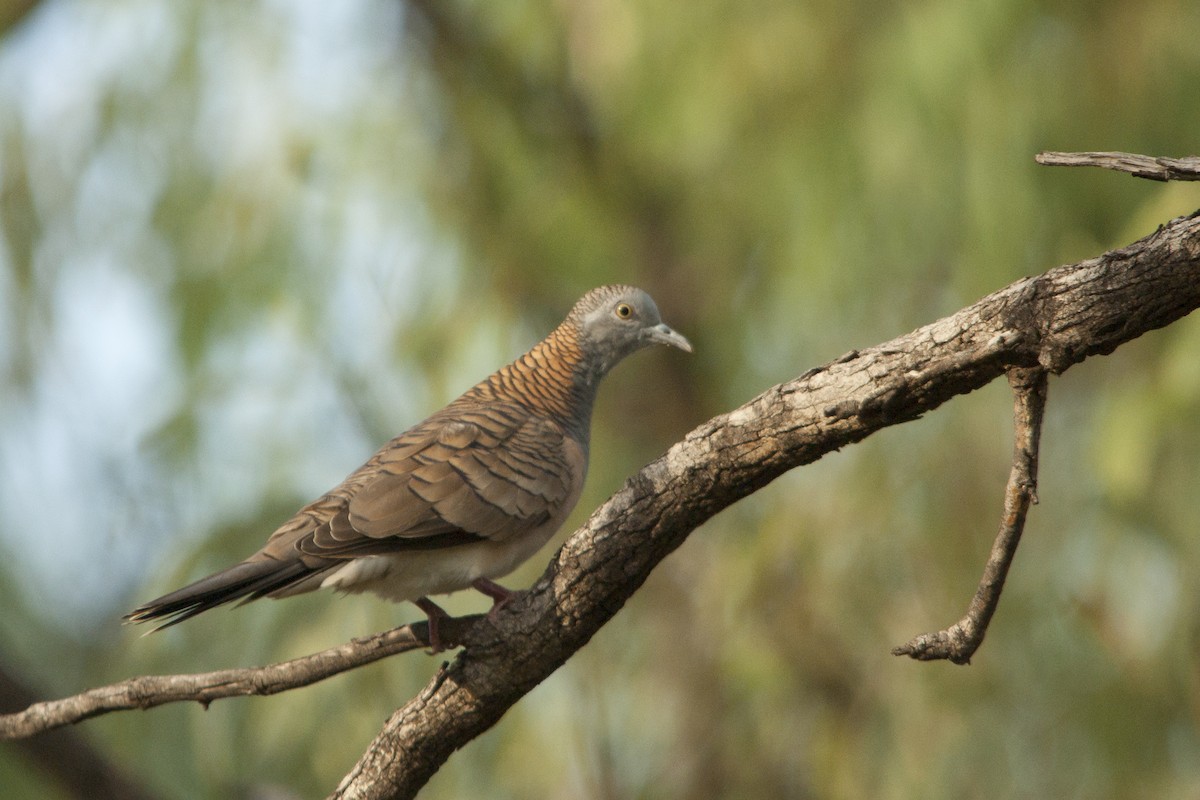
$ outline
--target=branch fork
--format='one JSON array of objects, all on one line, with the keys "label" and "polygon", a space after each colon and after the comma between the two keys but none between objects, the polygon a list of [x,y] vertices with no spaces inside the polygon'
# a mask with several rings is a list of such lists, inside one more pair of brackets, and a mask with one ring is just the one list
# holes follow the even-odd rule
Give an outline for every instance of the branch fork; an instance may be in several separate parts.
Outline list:
[{"label": "branch fork", "polygon": [[1023,531],[1030,506],[1037,503],[1037,470],[1041,430],[1047,396],[1047,373],[1040,368],[1012,368],[1006,375],[1014,396],[1014,442],[1012,466],[1004,497],[1004,506],[999,529],[977,589],[964,616],[952,625],[936,632],[919,634],[903,645],[892,649],[892,655],[906,655],[918,660],[948,660],[956,664],[967,664],[982,642],[997,606]]}]

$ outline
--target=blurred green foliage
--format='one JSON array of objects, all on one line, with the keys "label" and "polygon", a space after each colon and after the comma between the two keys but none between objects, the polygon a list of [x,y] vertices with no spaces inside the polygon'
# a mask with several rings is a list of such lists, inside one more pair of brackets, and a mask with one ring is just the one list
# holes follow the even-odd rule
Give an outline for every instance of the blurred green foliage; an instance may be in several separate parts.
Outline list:
[{"label": "blurred green foliage", "polygon": [[[537,340],[587,287],[622,280],[645,286],[697,353],[643,353],[610,378],[596,414],[591,474],[577,522],[639,466],[699,422],[840,353],[906,332],[1021,277],[1122,244],[1200,206],[1200,189],[1033,165],[1037,150],[1119,149],[1161,155],[1195,154],[1200,120],[1200,6],[1190,0],[999,0],[487,3],[432,0],[274,3],[43,0],[0,39],[0,512],[0,659],[50,697],[147,672],[194,672],[296,656],[420,616],[413,608],[321,595],[213,613],[146,640],[117,623],[131,605],[246,555],[298,505],[329,487],[386,440]],[[956,619],[971,595],[995,529],[1010,447],[1010,398],[1000,383],[785,477],[697,531],[592,644],[437,774],[424,796],[671,798],[1195,797],[1200,790],[1200,595],[1188,588],[1199,573],[1200,325],[1188,318],[1052,380],[1040,494],[998,616],[971,669],[890,657],[891,646]],[[157,793],[180,798],[255,796],[267,786],[316,797],[334,787],[390,712],[424,685],[438,661],[406,655],[285,696],[102,717],[80,728],[102,752]],[[12,752],[0,750],[0,785],[33,797],[56,791]],[[527,585],[543,568],[549,549],[507,581]],[[467,595],[448,600],[453,613],[483,607]]]}]

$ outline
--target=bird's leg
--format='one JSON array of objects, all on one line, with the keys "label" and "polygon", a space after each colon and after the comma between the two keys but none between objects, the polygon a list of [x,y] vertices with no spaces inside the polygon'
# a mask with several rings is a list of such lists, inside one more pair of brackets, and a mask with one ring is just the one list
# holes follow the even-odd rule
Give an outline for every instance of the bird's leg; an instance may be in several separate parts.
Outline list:
[{"label": "bird's leg", "polygon": [[487,614],[488,618],[494,622],[499,611],[510,603],[519,594],[485,577],[480,577],[472,582],[472,587],[493,599],[493,605]]},{"label": "bird's leg", "polygon": [[436,654],[444,650],[440,638],[438,626],[440,619],[450,617],[447,612],[427,597],[420,597],[413,601],[426,615],[428,620],[429,641],[431,649],[430,654]]}]

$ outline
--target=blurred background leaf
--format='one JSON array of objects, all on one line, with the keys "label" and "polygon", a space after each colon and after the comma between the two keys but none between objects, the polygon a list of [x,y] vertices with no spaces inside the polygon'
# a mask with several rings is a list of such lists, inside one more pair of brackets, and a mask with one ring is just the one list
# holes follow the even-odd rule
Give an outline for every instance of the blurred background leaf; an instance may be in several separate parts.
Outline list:
[{"label": "blurred background leaf", "polygon": [[[0,9],[0,617],[0,657],[48,697],[146,672],[191,672],[292,657],[420,616],[413,608],[324,595],[213,613],[147,640],[118,624],[130,606],[247,555],[297,506],[334,484],[382,443],[536,341],[587,287],[621,280],[645,286],[698,352],[642,354],[608,381],[596,413],[591,478],[573,522],[581,520],[630,473],[696,424],[813,365],[922,325],[1018,278],[1122,244],[1200,205],[1200,188],[1034,166],[1037,150],[1119,149],[1158,155],[1194,155],[1200,122],[1200,6],[1187,0],[831,2],[488,2],[43,0]],[[889,647],[957,618],[972,592],[996,525],[1010,447],[1010,397],[1000,383],[781,479],[696,532],[592,644],[437,774],[425,797],[1194,797],[1200,790],[1200,597],[1188,587],[1199,572],[1200,324],[1188,318],[1052,381],[1040,494],[998,618],[970,670],[893,659]],[[181,798],[324,794],[338,782],[389,712],[425,684],[438,661],[400,657],[286,696],[99,718],[80,729],[97,748],[154,792]],[[40,798],[61,790],[9,750],[0,750],[0,785]],[[549,548],[507,581],[527,585],[543,569]],[[466,593],[448,601],[453,613],[484,607]]]}]

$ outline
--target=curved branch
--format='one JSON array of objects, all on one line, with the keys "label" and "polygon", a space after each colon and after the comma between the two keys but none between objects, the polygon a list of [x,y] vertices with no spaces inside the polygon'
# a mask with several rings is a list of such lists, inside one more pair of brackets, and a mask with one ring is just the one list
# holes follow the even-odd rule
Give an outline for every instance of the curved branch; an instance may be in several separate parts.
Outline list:
[{"label": "curved branch", "polygon": [[1047,377],[1043,369],[1013,369],[1007,375],[1014,394],[1014,442],[1012,466],[1006,489],[1001,523],[982,577],[966,613],[958,622],[943,630],[918,635],[905,644],[892,650],[893,655],[907,655],[918,660],[945,659],[957,664],[967,664],[982,642],[995,611],[1024,528],[1029,507],[1037,502],[1037,470],[1041,430],[1047,394]]},{"label": "curved branch", "polygon": [[[493,619],[465,618],[445,621],[444,638],[467,648],[418,695],[397,711],[332,796],[343,798],[411,797],[454,751],[493,725],[512,705],[583,646],[644,582],[654,567],[704,521],[784,473],[887,427],[913,419],[1018,367],[1060,373],[1091,355],[1106,354],[1125,342],[1178,319],[1200,306],[1200,212],[1175,220],[1128,247],[1014,283],[955,314],[873,348],[856,351],[765,392],[742,407],[703,424],[630,479],[567,540],[536,585]],[[421,622],[301,659],[254,670],[230,670],[202,675],[139,678],[0,718],[0,737],[14,737],[123,708],[144,708],[181,699],[207,703],[222,696],[271,693],[306,684],[369,661],[426,644]]]},{"label": "curved branch", "polygon": [[1200,305],[1200,212],[1171,222],[1149,236],[1118,251],[1017,282],[950,316],[879,346],[851,354],[769,390],[742,407],[703,424],[630,479],[569,538],[536,585],[496,617],[495,624],[472,629],[470,645],[416,697],[396,712],[331,797],[364,799],[412,797],[453,751],[492,726],[511,705],[555,670],[619,610],[659,562],[705,520],[789,470],[861,439],[884,427],[915,419],[957,395],[973,391],[1013,368],[1037,368],[1056,374],[1092,355],[1107,354],[1126,341],[1179,319]]}]

